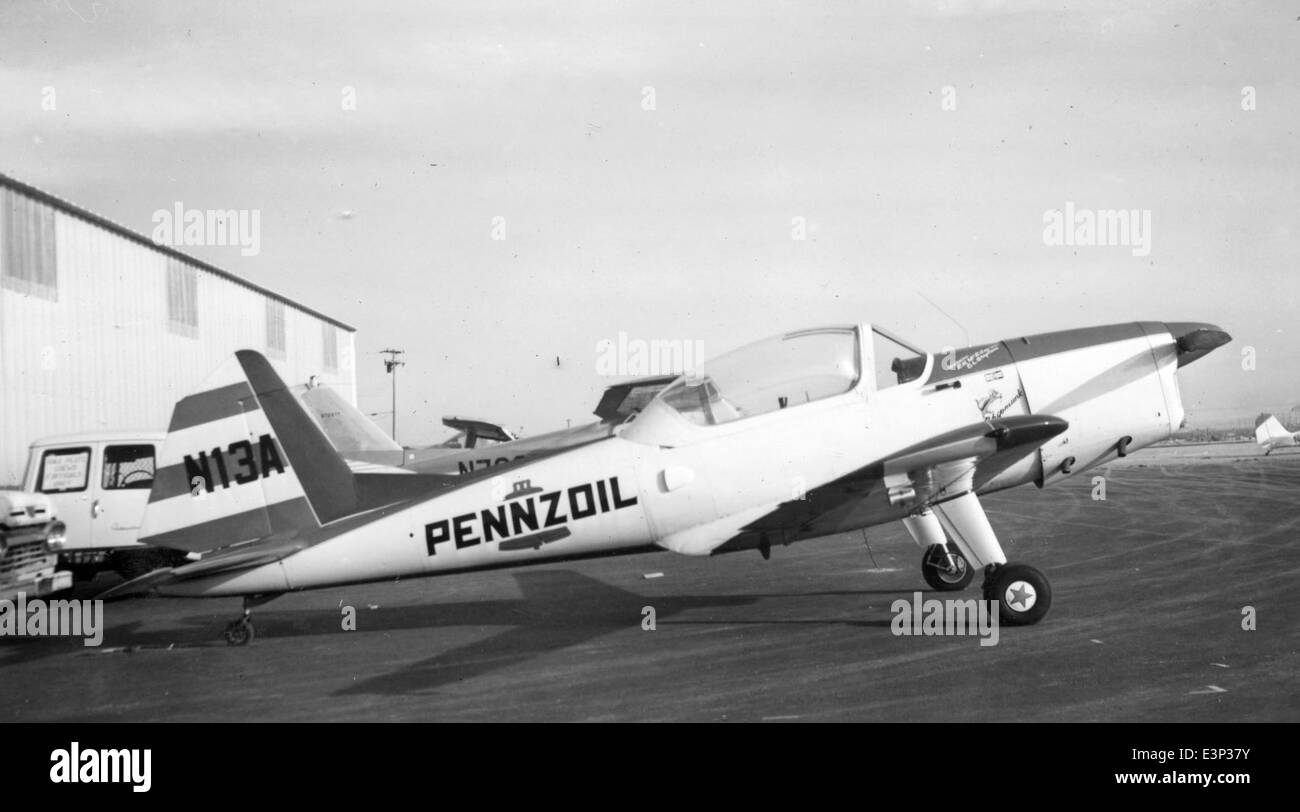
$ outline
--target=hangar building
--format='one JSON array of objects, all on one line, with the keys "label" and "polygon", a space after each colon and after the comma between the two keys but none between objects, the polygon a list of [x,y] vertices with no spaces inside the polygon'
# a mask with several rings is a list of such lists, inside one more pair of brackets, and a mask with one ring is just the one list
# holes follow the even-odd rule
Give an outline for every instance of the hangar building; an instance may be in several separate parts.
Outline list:
[{"label": "hangar building", "polygon": [[20,484],[29,444],[40,437],[71,432],[131,429],[165,430],[175,401],[194,389],[234,351],[249,347],[267,355],[290,384],[304,382],[314,375],[355,404],[355,330],[347,324],[151,239],[0,173],[0,486]]}]

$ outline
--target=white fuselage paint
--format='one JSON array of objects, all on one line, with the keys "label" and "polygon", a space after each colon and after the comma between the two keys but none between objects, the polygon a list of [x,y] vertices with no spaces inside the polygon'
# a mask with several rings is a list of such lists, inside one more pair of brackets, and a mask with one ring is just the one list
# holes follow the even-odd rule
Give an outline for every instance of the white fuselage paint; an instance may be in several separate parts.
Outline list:
[{"label": "white fuselage paint", "polygon": [[[163,586],[165,594],[218,596],[264,593],[500,567],[641,548],[655,543],[685,553],[708,554],[751,517],[926,439],[979,422],[985,415],[1052,414],[1070,421],[1069,429],[980,489],[988,492],[1031,482],[1051,482],[1064,477],[1061,460],[1074,456],[1073,475],[1115,457],[1119,438],[1129,436],[1132,451],[1168,436],[1181,424],[1183,412],[1174,378],[1177,361],[1174,340],[1168,333],[1083,346],[1017,363],[1004,351],[1005,365],[978,369],[960,377],[961,387],[925,383],[938,359],[931,355],[924,373],[914,381],[876,391],[869,337],[862,342],[864,379],[850,392],[759,416],[711,426],[693,425],[656,400],[611,438],[512,468],[502,477],[478,481],[397,510],[274,563],[235,573]],[[504,497],[521,481],[547,492],[617,478],[625,500],[635,497],[637,504],[565,522],[569,536],[530,549],[502,550],[498,541],[462,546],[447,540],[429,554],[427,526],[505,504]]]}]

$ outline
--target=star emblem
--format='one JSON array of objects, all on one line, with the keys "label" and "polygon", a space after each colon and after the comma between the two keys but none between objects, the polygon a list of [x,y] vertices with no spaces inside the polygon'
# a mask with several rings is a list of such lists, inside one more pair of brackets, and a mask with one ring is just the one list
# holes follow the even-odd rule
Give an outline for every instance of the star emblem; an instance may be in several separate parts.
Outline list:
[{"label": "star emblem", "polygon": [[1014,608],[1024,611],[1031,607],[1035,597],[1032,587],[1020,581],[1007,591],[1009,598],[1008,603]]}]

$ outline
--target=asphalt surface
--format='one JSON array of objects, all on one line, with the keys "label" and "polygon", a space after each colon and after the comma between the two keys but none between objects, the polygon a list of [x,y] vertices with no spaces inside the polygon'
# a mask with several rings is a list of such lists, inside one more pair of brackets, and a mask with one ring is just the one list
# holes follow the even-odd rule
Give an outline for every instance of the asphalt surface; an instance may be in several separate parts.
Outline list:
[{"label": "asphalt surface", "polygon": [[[1000,628],[997,645],[980,646],[978,637],[894,636],[890,604],[926,588],[918,570],[920,552],[897,525],[851,534],[775,549],[769,562],[753,552],[697,561],[666,553],[309,592],[285,596],[256,610],[257,637],[248,647],[227,647],[220,632],[239,612],[238,600],[129,599],[106,604],[103,645],[93,649],[76,639],[0,638],[0,720],[414,721],[494,720],[1225,721],[1300,720],[1300,612],[1293,594],[1300,569],[1300,451],[1260,455],[1225,446],[1204,457],[1185,448],[1149,449],[1117,464],[1042,491],[1029,487],[987,497],[984,503],[1012,561],[1034,564],[1052,580],[1052,612],[1034,628]],[[1243,607],[1254,607],[1257,630],[1243,631]],[[355,610],[356,630],[342,630],[347,606]],[[1105,477],[1105,500],[1095,499],[1097,474]],[[654,609],[654,630],[643,629],[646,606]],[[959,597],[978,597],[978,581]]]}]

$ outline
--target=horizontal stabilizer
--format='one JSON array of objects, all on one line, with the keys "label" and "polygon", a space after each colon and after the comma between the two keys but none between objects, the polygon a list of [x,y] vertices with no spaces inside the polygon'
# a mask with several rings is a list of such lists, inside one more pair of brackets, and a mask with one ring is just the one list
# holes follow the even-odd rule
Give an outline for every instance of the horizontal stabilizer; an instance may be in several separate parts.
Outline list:
[{"label": "horizontal stabilizer", "polygon": [[98,595],[98,600],[141,594],[162,585],[241,570],[275,562],[301,550],[308,546],[307,542],[293,538],[268,539],[206,554],[196,561],[172,568],[161,568],[116,586]]},{"label": "horizontal stabilizer", "polygon": [[172,568],[161,568],[116,585],[109,589],[96,595],[94,599],[101,600],[126,597],[145,593],[155,586],[172,580]]}]

